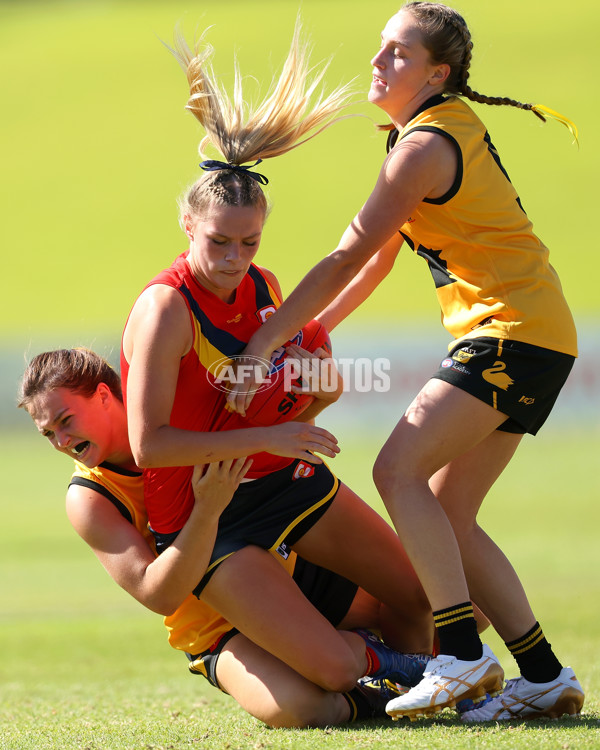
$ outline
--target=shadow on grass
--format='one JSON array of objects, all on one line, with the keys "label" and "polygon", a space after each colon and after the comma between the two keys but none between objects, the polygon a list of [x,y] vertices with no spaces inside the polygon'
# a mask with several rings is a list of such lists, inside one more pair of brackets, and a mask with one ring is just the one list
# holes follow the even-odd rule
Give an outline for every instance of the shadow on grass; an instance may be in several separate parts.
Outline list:
[{"label": "shadow on grass", "polygon": [[496,732],[500,729],[511,729],[518,728],[522,731],[538,731],[545,728],[550,729],[585,729],[596,730],[600,729],[600,715],[596,712],[590,712],[577,717],[566,717],[559,719],[546,719],[514,720],[498,722],[482,722],[462,723],[458,717],[448,716],[441,716],[436,718],[411,721],[407,718],[402,718],[396,721],[381,719],[373,720],[344,725],[351,729],[395,728],[420,732],[442,727],[463,728],[467,730],[472,730],[476,729],[478,733],[485,732]]}]

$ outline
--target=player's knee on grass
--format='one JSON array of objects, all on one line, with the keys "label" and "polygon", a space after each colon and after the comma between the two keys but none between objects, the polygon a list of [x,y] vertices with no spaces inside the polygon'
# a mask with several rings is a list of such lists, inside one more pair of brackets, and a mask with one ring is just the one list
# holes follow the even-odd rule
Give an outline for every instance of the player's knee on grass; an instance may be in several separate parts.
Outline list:
[{"label": "player's knee on grass", "polygon": [[289,700],[282,696],[277,696],[277,703],[262,712],[263,716],[254,716],[273,728],[294,728],[298,729],[315,728],[341,724],[348,721],[350,713],[348,703],[340,693],[321,691],[317,692],[312,685],[308,690],[298,690],[289,696]]}]

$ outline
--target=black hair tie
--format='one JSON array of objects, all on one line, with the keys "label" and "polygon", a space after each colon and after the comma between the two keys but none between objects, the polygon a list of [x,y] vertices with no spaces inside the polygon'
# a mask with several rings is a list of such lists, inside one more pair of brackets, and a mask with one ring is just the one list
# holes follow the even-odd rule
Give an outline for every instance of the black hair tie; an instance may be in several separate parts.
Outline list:
[{"label": "black hair tie", "polygon": [[245,166],[214,160],[206,160],[200,163],[200,167],[206,171],[215,171],[228,169],[243,175],[247,175],[262,185],[267,185],[269,181],[264,175],[259,173],[250,171],[250,169],[256,166],[262,162],[262,159],[258,159],[254,164]]}]

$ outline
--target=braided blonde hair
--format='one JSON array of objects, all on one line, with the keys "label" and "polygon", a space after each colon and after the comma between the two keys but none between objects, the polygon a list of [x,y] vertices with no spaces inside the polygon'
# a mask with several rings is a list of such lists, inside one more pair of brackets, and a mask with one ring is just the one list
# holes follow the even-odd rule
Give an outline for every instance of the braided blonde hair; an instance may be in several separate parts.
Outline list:
[{"label": "braided blonde hair", "polygon": [[[352,92],[349,84],[339,86],[327,95],[321,86],[328,62],[310,78],[313,69],[309,69],[309,48],[301,38],[301,22],[297,20],[292,43],[278,80],[271,87],[264,99],[252,109],[244,99],[241,74],[236,62],[233,101],[217,81],[209,62],[213,49],[201,39],[192,50],[179,30],[175,31],[174,48],[169,48],[187,75],[190,97],[186,106],[207,132],[199,146],[199,153],[204,159],[206,146],[212,145],[230,165],[242,165],[248,162],[270,158],[284,154],[309,140],[333,123],[344,118],[339,114],[350,102]],[[267,210],[266,198],[255,178],[240,171],[220,169],[204,174],[179,201],[181,214],[202,217],[212,204],[260,206]],[[317,101],[311,106],[311,101],[316,95]]]}]

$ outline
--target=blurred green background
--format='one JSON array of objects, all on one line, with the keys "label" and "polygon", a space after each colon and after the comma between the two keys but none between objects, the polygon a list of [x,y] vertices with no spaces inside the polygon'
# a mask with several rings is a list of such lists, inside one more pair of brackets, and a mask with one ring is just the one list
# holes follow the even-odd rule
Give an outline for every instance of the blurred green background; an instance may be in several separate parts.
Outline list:
[{"label": "blurred green background", "polygon": [[[61,509],[70,467],[37,436],[26,415],[14,409],[16,387],[26,359],[43,349],[87,344],[115,361],[126,314],[144,284],[186,247],[177,222],[176,198],[198,175],[200,127],[184,107],[187,97],[186,78],[160,40],[170,41],[178,21],[190,39],[209,26],[216,72],[230,84],[235,53],[253,95],[277,73],[288,49],[298,9],[314,46],[313,62],[334,56],[326,79],[331,86],[356,77],[356,90],[366,93],[381,28],[401,3],[383,0],[374,5],[363,0],[155,0],[0,1],[1,150],[0,399],[0,458],[3,468],[4,539],[0,553],[0,578],[3,589],[1,678],[13,696],[38,695],[43,702],[45,678],[69,685],[75,697],[85,690],[85,665],[101,672],[90,688],[101,690],[102,667],[123,682],[143,669],[155,681],[167,670],[177,681],[184,668],[163,644],[165,636],[154,618],[116,588],[70,529]],[[539,234],[549,247],[581,332],[582,355],[561,405],[540,437],[526,444],[493,494],[486,517],[520,570],[568,658],[580,664],[600,647],[597,617],[599,554],[592,533],[600,521],[597,500],[600,483],[594,466],[600,445],[599,261],[593,220],[597,210],[600,148],[596,130],[598,65],[595,56],[600,10],[596,2],[585,0],[570,8],[555,0],[505,0],[495,3],[466,0],[452,4],[466,16],[475,41],[470,83],[479,92],[546,104],[571,118],[580,128],[580,148],[562,126],[510,108],[476,106]],[[383,157],[385,138],[372,127],[380,113],[358,99],[353,111],[367,116],[339,123],[296,151],[260,166],[270,181],[267,191],[273,206],[260,250],[259,261],[279,276],[285,294],[335,243],[372,188]],[[424,263],[404,250],[393,273],[364,306],[337,330],[333,345],[350,356],[396,356],[397,346],[413,341],[415,358],[435,365],[446,344],[431,279]],[[370,393],[332,407],[330,421],[346,449],[336,460],[337,473],[380,509],[369,474],[376,452],[422,377],[405,359],[396,367],[400,387],[376,408]],[[586,689],[598,684],[597,666],[586,665]]]},{"label": "blurred green background", "polygon": [[[281,67],[299,10],[312,45],[315,65],[334,55],[326,80],[332,86],[354,78],[358,101],[351,111],[364,115],[341,122],[297,150],[263,165],[273,208],[260,249],[259,261],[277,273],[285,294],[336,242],[374,184],[383,157],[385,136],[377,133],[372,123],[381,121],[380,112],[365,102],[374,55],[385,20],[399,8],[398,0],[383,0],[374,8],[363,0],[222,0],[217,1],[47,0],[0,1],[0,67],[2,79],[0,241],[4,268],[0,278],[0,416],[5,424],[26,425],[26,417],[13,409],[15,390],[26,358],[48,347],[88,345],[114,360],[118,352],[121,331],[131,304],[145,283],[186,247],[177,220],[176,199],[199,174],[197,148],[203,131],[184,107],[188,94],[185,76],[160,40],[170,41],[178,22],[190,40],[210,26],[207,39],[215,47],[214,66],[226,85],[231,84],[234,54],[247,78],[249,96],[256,97]],[[546,104],[570,117],[580,128],[579,149],[564,126],[512,108],[474,105],[484,120],[539,235],[547,244],[577,318],[586,354],[596,350],[600,301],[596,286],[600,266],[591,220],[596,210],[600,149],[595,131],[597,63],[592,57],[600,16],[596,2],[584,0],[570,13],[556,0],[507,0],[500,4],[465,0],[457,5],[470,25],[475,44],[470,83],[478,91]],[[443,351],[448,338],[439,325],[439,313],[431,280],[423,261],[405,250],[384,285],[339,329],[338,350],[347,336],[351,354],[358,355],[357,342],[376,340],[375,326],[387,348],[399,329]],[[599,391],[595,358],[581,378]]]},{"label": "blurred green background", "polygon": [[[314,63],[335,55],[326,80],[332,85],[356,77],[357,91],[366,92],[382,25],[399,6],[397,0],[383,0],[375,6],[362,0],[232,0],[139,2],[102,0],[0,2],[0,69],[2,73],[2,221],[0,227],[2,257],[0,341],[32,352],[48,344],[92,343],[101,337],[118,340],[128,308],[144,284],[186,246],[177,224],[176,197],[199,175],[197,149],[202,129],[183,108],[188,96],[184,74],[159,40],[170,41],[177,21],[189,37],[209,26],[216,72],[229,83],[234,52],[244,73],[265,85],[278,70],[288,48],[298,8],[314,47]],[[477,106],[541,238],[549,245],[567,294],[579,316],[596,316],[600,303],[595,284],[599,265],[590,221],[596,210],[600,150],[595,132],[597,104],[597,63],[591,60],[600,19],[598,4],[584,0],[570,13],[557,0],[505,0],[501,4],[466,0],[456,4],[469,21],[475,44],[470,84],[481,92],[543,103],[569,116],[580,127],[580,149],[561,125],[551,122],[543,126],[533,115],[512,109]],[[274,208],[260,249],[261,262],[279,274],[285,293],[325,253],[331,251],[346,225],[368,194],[381,164],[385,137],[376,134],[369,119],[357,118],[339,124],[293,153],[263,164]],[[405,252],[394,279],[356,314],[356,320],[380,316],[397,321],[437,321],[437,306],[425,265]],[[379,111],[366,104],[353,109],[379,121]],[[256,93],[256,82],[249,80],[249,91]]]}]

